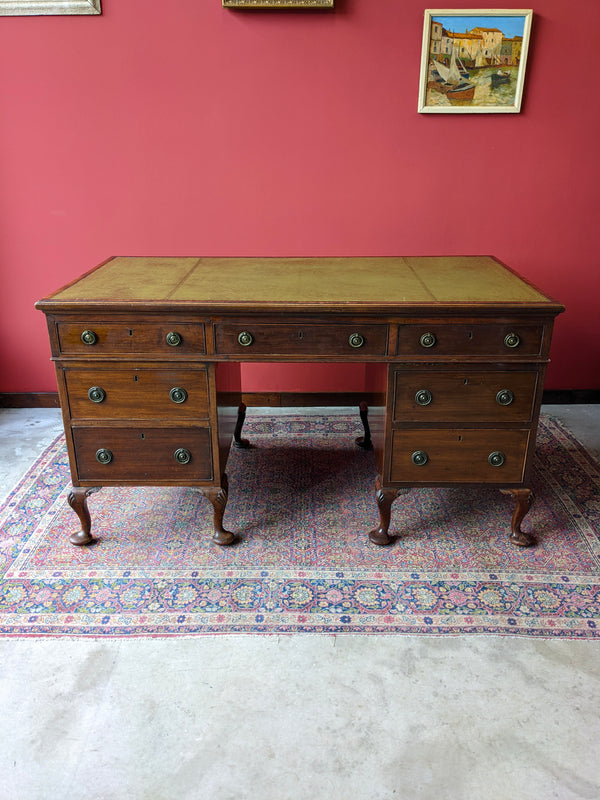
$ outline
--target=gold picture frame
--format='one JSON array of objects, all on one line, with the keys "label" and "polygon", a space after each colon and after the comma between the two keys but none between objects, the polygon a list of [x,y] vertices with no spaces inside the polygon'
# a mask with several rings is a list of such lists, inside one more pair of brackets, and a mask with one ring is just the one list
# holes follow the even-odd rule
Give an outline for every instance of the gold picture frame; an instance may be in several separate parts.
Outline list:
[{"label": "gold picture frame", "polygon": [[442,10],[426,9],[425,13],[420,76],[418,108],[419,113],[517,113],[521,110],[525,72],[533,11],[529,9],[482,9]]},{"label": "gold picture frame", "polygon": [[335,0],[222,0],[222,8],[243,9],[306,9],[333,8]]},{"label": "gold picture frame", "polygon": [[0,0],[0,16],[54,15],[101,15],[101,0]]}]

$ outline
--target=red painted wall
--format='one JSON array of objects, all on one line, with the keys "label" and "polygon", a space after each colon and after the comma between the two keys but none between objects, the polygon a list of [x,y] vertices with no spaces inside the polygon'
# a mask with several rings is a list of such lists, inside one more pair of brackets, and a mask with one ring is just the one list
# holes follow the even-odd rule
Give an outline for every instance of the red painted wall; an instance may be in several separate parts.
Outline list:
[{"label": "red painted wall", "polygon": [[[420,115],[416,111],[424,3],[416,0],[337,0],[335,12],[238,12],[221,9],[220,0],[104,0],[102,17],[0,17],[0,391],[54,391],[55,385],[43,316],[33,309],[33,302],[112,254],[299,255],[494,254],[567,305],[568,311],[558,319],[547,386],[551,388],[600,388],[600,340],[596,327],[600,274],[597,243],[600,107],[591,81],[596,55],[589,33],[600,29],[600,4],[595,0],[545,0],[535,15],[522,114]],[[321,373],[286,367],[245,367],[246,390],[318,390]],[[361,389],[364,371],[337,367],[325,377],[339,390]]]}]

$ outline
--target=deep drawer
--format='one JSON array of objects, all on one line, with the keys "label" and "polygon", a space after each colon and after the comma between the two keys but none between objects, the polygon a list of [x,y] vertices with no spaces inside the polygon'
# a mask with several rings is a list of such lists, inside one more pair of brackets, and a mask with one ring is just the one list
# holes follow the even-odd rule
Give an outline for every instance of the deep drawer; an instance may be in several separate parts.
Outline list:
[{"label": "deep drawer", "polygon": [[93,368],[63,369],[68,393],[71,418],[89,419],[143,419],[158,418],[175,420],[189,417],[208,418],[208,378],[206,369],[192,370],[119,369]]},{"label": "deep drawer", "polygon": [[404,482],[412,484],[427,483],[517,483],[523,480],[529,435],[529,430],[488,429],[484,430],[396,430],[392,432],[392,451],[390,477],[391,483]]},{"label": "deep drawer", "polygon": [[301,356],[343,356],[364,358],[365,355],[382,356],[387,354],[388,325],[334,324],[325,325],[311,324],[256,324],[248,321],[247,323],[218,323],[214,325],[215,350],[216,354],[233,355],[251,359],[256,355]]},{"label": "deep drawer", "polygon": [[399,325],[397,355],[420,356],[425,358],[443,356],[460,356],[465,357],[486,355],[507,357],[516,356],[535,356],[540,354],[543,338],[543,325],[529,325],[518,322],[505,324],[460,324],[436,322],[431,323]]},{"label": "deep drawer", "polygon": [[125,354],[152,354],[167,358],[174,358],[185,355],[202,354],[206,353],[204,323],[178,323],[176,320],[152,323],[118,322],[106,322],[100,319],[85,318],[80,321],[58,322],[57,329],[60,354],[90,357]]},{"label": "deep drawer", "polygon": [[510,371],[459,371],[411,370],[400,369],[395,372],[393,407],[393,421],[398,422],[528,422],[532,418],[538,374],[536,370]]},{"label": "deep drawer", "polygon": [[128,428],[74,427],[73,434],[76,456],[77,474],[80,481],[90,480],[111,483],[118,481],[146,483],[150,481],[180,483],[185,485],[187,481],[209,481],[213,477],[210,432],[210,428]]}]

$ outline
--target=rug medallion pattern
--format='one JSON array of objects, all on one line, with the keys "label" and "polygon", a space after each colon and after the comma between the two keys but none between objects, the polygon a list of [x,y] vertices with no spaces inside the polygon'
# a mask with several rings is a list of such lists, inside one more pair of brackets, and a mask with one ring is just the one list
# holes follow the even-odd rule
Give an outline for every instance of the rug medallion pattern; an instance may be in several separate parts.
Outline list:
[{"label": "rug medallion pattern", "polygon": [[513,501],[492,488],[411,489],[393,503],[391,531],[398,537],[387,549],[372,544],[365,535],[378,521],[374,495],[374,456],[357,448],[353,439],[362,433],[358,416],[314,415],[254,416],[249,411],[244,433],[254,445],[248,451],[233,450],[229,460],[230,495],[224,524],[243,535],[237,546],[220,548],[211,543],[212,507],[199,493],[187,488],[106,488],[89,498],[93,532],[99,540],[91,547],[74,548],[67,538],[79,525],[66,500],[70,482],[64,437],[59,437],[32,467],[0,509],[0,634],[23,636],[166,636],[234,633],[437,634],[484,633],[546,637],[590,638],[600,635],[600,467],[557,421],[544,416],[540,424],[533,482],[536,501],[522,527],[535,530],[538,546],[523,551],[507,542]]}]

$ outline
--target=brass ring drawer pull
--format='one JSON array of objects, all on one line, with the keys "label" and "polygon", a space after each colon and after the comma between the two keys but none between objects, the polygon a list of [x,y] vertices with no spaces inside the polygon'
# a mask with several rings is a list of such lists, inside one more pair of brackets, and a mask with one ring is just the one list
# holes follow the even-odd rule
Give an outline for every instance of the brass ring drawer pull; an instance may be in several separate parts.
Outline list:
[{"label": "brass ring drawer pull", "polygon": [[246,331],[241,331],[238,336],[238,342],[242,347],[247,347],[253,344],[254,338],[250,332]]},{"label": "brass ring drawer pull", "polygon": [[519,336],[516,333],[512,332],[505,336],[504,341],[505,346],[512,349],[518,347],[521,341]]},{"label": "brass ring drawer pull", "polygon": [[436,338],[434,334],[430,332],[422,334],[419,341],[420,341],[421,346],[425,348],[429,348],[433,347],[436,343]]},{"label": "brass ring drawer pull", "polygon": [[173,387],[170,391],[169,395],[171,400],[175,403],[178,404],[184,403],[188,397],[187,391],[183,388],[179,387]]},{"label": "brass ring drawer pull", "polygon": [[107,464],[111,463],[113,459],[113,455],[111,451],[107,449],[104,448],[97,450],[95,456],[97,461],[101,464]]},{"label": "brass ring drawer pull", "polygon": [[81,335],[81,340],[84,344],[89,345],[95,345],[98,339],[97,335],[94,331],[90,330],[84,330]]},{"label": "brass ring drawer pull", "polygon": [[106,399],[106,394],[104,390],[100,387],[96,386],[92,386],[88,391],[88,398],[94,403],[101,403]]},{"label": "brass ring drawer pull", "polygon": [[349,336],[348,343],[353,348],[359,348],[363,346],[365,341],[363,336],[359,333],[354,333]]},{"label": "brass ring drawer pull", "polygon": [[507,406],[511,404],[514,400],[514,393],[508,389],[504,389],[497,392],[496,401],[499,405],[503,406]]},{"label": "brass ring drawer pull", "polygon": [[420,406],[428,406],[433,401],[433,396],[431,391],[427,389],[420,389],[415,395],[415,402]]},{"label": "brass ring drawer pull", "polygon": [[172,347],[176,347],[180,345],[182,340],[181,335],[175,331],[171,331],[166,334],[165,338],[167,345]]},{"label": "brass ring drawer pull", "polygon": [[500,451],[493,451],[488,457],[488,461],[491,466],[496,467],[501,467],[505,462],[505,455]]},{"label": "brass ring drawer pull", "polygon": [[184,464],[182,465],[188,464],[191,460],[191,455],[190,451],[184,448],[178,448],[174,453],[174,457],[178,464]]},{"label": "brass ring drawer pull", "polygon": [[428,454],[424,451],[414,451],[411,456],[411,461],[417,466],[422,466],[426,465],[429,459]]}]

